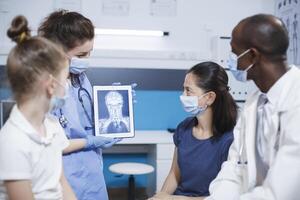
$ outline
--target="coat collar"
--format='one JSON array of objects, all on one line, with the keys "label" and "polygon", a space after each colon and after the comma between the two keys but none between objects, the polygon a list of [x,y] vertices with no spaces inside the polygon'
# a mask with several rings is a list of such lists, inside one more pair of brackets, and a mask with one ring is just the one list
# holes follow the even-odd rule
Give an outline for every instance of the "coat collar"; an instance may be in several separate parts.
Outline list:
[{"label": "coat collar", "polygon": [[294,101],[294,98],[289,98],[289,96],[298,96],[299,91],[297,91],[300,85],[300,71],[297,67],[293,66],[291,66],[287,72],[273,85],[267,93],[267,96],[270,103],[271,103],[274,108],[276,112],[283,112],[289,109],[294,106],[298,106],[294,104],[300,102],[298,101]]},{"label": "coat collar", "polygon": [[46,128],[46,137],[41,137],[38,133],[28,121],[22,113],[18,108],[16,104],[11,111],[10,118],[11,122],[30,138],[30,139],[39,144],[49,145],[52,141],[55,135],[59,132],[58,127],[57,125],[56,127],[56,123],[53,123],[54,121],[53,117],[49,116],[45,116],[44,124]]},{"label": "coat collar", "polygon": [[[287,72],[273,85],[267,93],[268,100],[272,105],[273,108],[278,112],[286,111],[287,110],[294,106],[298,106],[294,104],[299,102],[300,101],[295,101],[295,99],[300,97],[298,90],[300,87],[300,72],[299,68],[295,67],[296,66],[291,66]],[[262,93],[258,88],[248,99],[245,104],[245,111],[248,111],[254,108],[256,109],[257,105],[258,96]],[[294,96],[295,98],[287,98],[290,96]]]}]

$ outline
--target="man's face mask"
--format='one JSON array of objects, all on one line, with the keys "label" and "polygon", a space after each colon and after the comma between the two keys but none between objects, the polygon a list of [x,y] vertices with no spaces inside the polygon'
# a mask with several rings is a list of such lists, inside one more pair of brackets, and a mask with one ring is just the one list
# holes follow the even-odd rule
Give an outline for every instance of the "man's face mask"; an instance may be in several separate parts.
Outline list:
[{"label": "man's face mask", "polygon": [[69,71],[74,74],[79,74],[85,71],[86,71],[89,66],[89,60],[86,58],[80,58],[75,57],[71,58],[70,64]]},{"label": "man's face mask", "polygon": [[246,82],[247,80],[247,72],[254,64],[249,65],[245,70],[239,70],[238,67],[238,59],[245,55],[249,52],[250,52],[250,49],[248,49],[238,56],[232,52],[230,53],[229,58],[227,62],[229,68],[233,75],[236,79],[237,80],[242,82]]},{"label": "man's face mask", "polygon": [[193,116],[197,116],[203,114],[207,108],[207,105],[203,106],[199,106],[198,103],[199,99],[200,99],[206,94],[203,94],[203,95],[199,97],[197,96],[191,96],[181,95],[180,98],[182,104],[185,111]]}]

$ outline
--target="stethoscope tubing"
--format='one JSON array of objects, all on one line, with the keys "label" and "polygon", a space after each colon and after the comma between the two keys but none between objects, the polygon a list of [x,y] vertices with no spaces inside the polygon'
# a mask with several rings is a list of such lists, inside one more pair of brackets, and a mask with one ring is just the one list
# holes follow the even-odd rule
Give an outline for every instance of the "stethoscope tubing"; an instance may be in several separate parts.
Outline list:
[{"label": "stethoscope tubing", "polygon": [[[91,126],[90,127],[86,126],[85,129],[85,130],[89,130],[93,129],[94,125],[93,118],[94,120],[94,113],[93,115],[94,110],[93,103],[91,96],[88,91],[87,89],[83,88],[81,83],[79,80],[79,87],[77,95],[79,102],[80,102],[84,112]],[[91,110],[91,116],[89,116],[88,112],[84,105],[83,100],[81,96],[81,94],[82,92],[86,94],[88,98],[90,104]],[[65,128],[67,127],[68,121],[66,117],[65,117],[61,108],[60,109],[60,114],[59,121],[62,127]]]}]

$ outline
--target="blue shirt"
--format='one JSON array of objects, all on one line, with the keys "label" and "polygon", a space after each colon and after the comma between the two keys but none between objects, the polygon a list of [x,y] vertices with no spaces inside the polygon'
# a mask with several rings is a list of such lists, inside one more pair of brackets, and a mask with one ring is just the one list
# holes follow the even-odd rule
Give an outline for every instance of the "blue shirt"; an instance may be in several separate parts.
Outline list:
[{"label": "blue shirt", "polygon": [[201,140],[194,137],[192,131],[193,127],[197,125],[197,120],[194,116],[186,119],[178,125],[173,137],[175,144],[177,148],[178,164],[180,172],[180,180],[178,185],[173,195],[181,195],[193,197],[200,196],[208,196],[209,194],[208,188],[211,182],[217,175],[221,168],[222,163],[227,160],[228,152],[230,146],[233,140],[233,135],[232,131],[230,132],[224,133],[221,137],[217,138],[212,137],[208,139]]},{"label": "blue shirt", "polygon": [[[63,156],[64,172],[68,181],[79,200],[96,200],[94,199],[108,200],[108,196],[103,173],[103,164],[101,152],[101,149],[96,150],[83,150],[70,153]],[[63,114],[68,121],[68,123],[64,128],[66,136],[70,139],[82,138],[86,138],[86,136],[94,134],[94,128],[90,129],[85,128],[92,126],[83,108],[84,107],[87,113],[91,118],[92,114],[91,105],[94,102],[90,102],[86,92],[81,92],[80,95],[83,101],[83,107],[78,98],[79,92],[78,94],[79,87],[70,86],[68,93],[68,97],[64,106],[53,113],[59,118]],[[81,85],[91,96],[93,96],[92,87],[86,75],[83,73],[79,76]]]}]

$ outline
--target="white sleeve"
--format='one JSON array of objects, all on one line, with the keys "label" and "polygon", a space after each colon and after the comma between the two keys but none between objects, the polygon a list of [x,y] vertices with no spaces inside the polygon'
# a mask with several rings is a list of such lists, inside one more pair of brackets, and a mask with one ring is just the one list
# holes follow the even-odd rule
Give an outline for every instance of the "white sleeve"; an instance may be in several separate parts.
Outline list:
[{"label": "white sleeve", "polygon": [[8,134],[4,135],[3,131],[1,134],[0,141],[0,180],[10,180],[31,179],[31,173],[32,169],[31,164],[30,152],[26,152],[25,148],[18,142],[15,141],[13,137],[4,137],[8,135]]},{"label": "white sleeve", "polygon": [[219,200],[228,199],[232,200],[239,199],[242,189],[242,176],[240,166],[237,165],[238,157],[239,138],[241,122],[241,118],[240,118],[237,123],[237,124],[234,129],[234,140],[231,146],[230,147],[228,156],[228,160],[223,163],[220,171],[217,176],[211,183],[209,187],[210,196],[204,199],[209,200]]},{"label": "white sleeve", "polygon": [[70,143],[66,136],[63,128],[61,127],[59,127],[58,139],[59,141],[59,147],[60,147],[62,151],[69,146]]},{"label": "white sleeve", "polygon": [[246,200],[255,199],[264,199],[268,200],[277,199],[285,199],[294,200],[299,199],[300,193],[299,187],[300,185],[300,140],[299,127],[300,115],[299,117],[300,110],[300,106],[299,108],[294,109],[288,113],[282,114],[281,119],[281,130],[282,128],[281,136],[282,140],[275,159],[267,174],[266,178],[262,186],[254,188],[251,192],[243,194],[240,199]]}]

